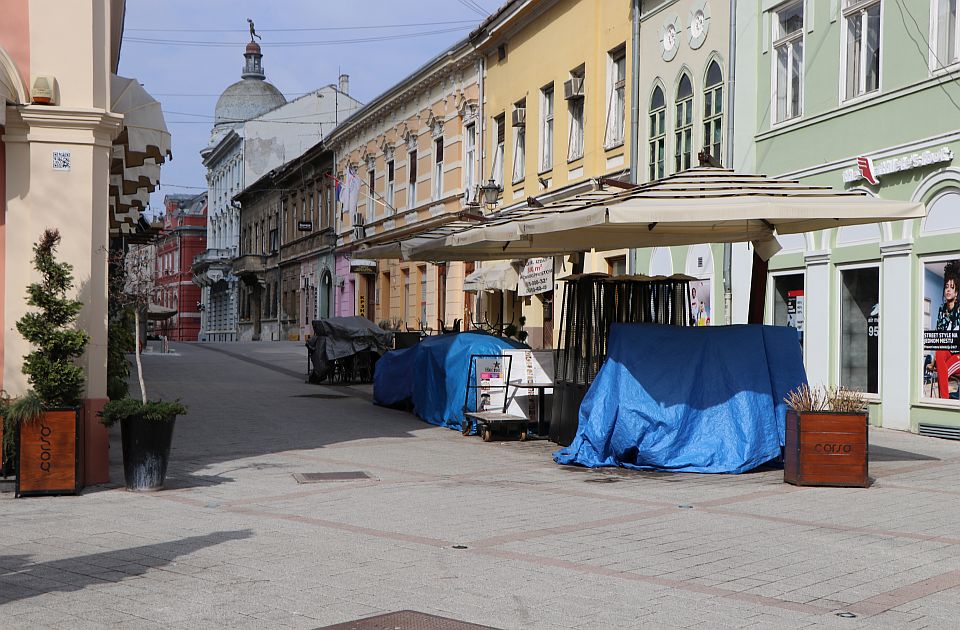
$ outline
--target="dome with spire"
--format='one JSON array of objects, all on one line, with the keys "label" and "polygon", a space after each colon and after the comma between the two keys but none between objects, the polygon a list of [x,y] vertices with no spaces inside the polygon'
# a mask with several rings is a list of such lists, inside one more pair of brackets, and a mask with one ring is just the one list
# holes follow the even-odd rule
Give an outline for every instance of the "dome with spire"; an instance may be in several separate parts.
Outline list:
[{"label": "dome with spire", "polygon": [[246,46],[244,54],[245,62],[241,80],[227,87],[218,99],[215,109],[215,119],[210,141],[211,148],[231,129],[239,127],[243,122],[257,117],[282,105],[287,102],[281,91],[266,80],[262,65],[262,52],[259,44],[251,40]]}]

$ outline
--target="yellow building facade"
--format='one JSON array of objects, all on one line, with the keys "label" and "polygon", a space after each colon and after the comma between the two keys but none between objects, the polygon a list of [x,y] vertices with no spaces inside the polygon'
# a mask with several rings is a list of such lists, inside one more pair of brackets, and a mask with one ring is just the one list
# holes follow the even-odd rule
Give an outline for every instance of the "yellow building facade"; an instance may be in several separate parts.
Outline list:
[{"label": "yellow building facade", "polygon": [[[528,197],[543,202],[584,192],[595,187],[597,177],[629,181],[630,147],[631,5],[629,0],[582,1],[578,0],[546,0],[538,2],[511,2],[486,20],[471,37],[484,62],[482,116],[484,125],[482,173],[484,181],[491,179],[503,189],[498,210],[528,205]],[[505,306],[498,295],[486,300],[486,316],[491,320],[524,317],[530,345],[551,347],[554,338],[553,321],[560,316],[550,293],[511,300],[508,293]],[[626,274],[627,250],[611,252],[588,252],[582,270]],[[559,280],[573,269],[566,258],[555,258],[555,275]]]}]

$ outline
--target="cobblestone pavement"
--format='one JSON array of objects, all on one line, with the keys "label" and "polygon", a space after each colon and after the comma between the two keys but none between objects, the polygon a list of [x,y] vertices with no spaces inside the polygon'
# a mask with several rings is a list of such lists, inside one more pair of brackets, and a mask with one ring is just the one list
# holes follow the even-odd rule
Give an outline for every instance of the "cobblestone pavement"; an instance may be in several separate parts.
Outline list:
[{"label": "cobblestone pavement", "polygon": [[[798,488],[782,484],[782,472],[773,470],[737,476],[632,473],[618,470],[591,471],[554,465],[546,441],[489,443],[421,423],[409,414],[372,406],[369,388],[320,387],[303,383],[304,357],[300,344],[176,345],[177,354],[145,357],[150,396],[181,397],[191,409],[177,424],[167,490],[151,494],[126,493],[121,487],[119,440],[112,442],[113,485],[88,489],[79,497],[17,499],[0,494],[0,628],[313,628],[405,608],[501,628],[949,628],[960,618],[960,444],[884,430],[872,431],[871,472],[876,481],[870,489]],[[367,479],[298,485],[293,473],[359,471],[371,474]]]}]

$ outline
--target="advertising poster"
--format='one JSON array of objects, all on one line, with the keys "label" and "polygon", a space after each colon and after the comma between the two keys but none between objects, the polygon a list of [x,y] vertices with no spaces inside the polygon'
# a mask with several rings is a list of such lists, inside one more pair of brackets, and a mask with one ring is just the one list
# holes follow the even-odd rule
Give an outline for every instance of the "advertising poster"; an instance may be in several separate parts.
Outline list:
[{"label": "advertising poster", "polygon": [[525,296],[545,293],[553,290],[553,258],[531,258],[526,261],[519,275],[519,280],[517,294],[519,296]]},{"label": "advertising poster", "polygon": [[689,282],[690,292],[690,308],[692,325],[697,326],[706,326],[710,325],[712,318],[712,310],[710,298],[710,280],[695,280]]},{"label": "advertising poster", "polygon": [[804,290],[792,290],[787,292],[787,325],[798,330],[801,346],[803,342],[804,318]]},{"label": "advertising poster", "polygon": [[[511,371],[509,382],[513,383],[519,381],[530,383],[553,383],[553,351],[518,350],[504,350],[504,355],[512,356]],[[526,418],[532,422],[540,422],[537,397],[541,395],[548,396],[552,394],[552,389],[548,388],[543,390],[530,388],[516,387],[511,387],[508,413]]]},{"label": "advertising poster", "polygon": [[923,263],[924,308],[923,335],[923,396],[929,398],[957,400],[960,396],[960,304],[958,300],[958,286],[960,282],[960,254],[955,260]]},{"label": "advertising poster", "polygon": [[493,357],[489,358],[476,358],[477,411],[503,411],[506,393],[506,382],[503,370],[503,359]]}]

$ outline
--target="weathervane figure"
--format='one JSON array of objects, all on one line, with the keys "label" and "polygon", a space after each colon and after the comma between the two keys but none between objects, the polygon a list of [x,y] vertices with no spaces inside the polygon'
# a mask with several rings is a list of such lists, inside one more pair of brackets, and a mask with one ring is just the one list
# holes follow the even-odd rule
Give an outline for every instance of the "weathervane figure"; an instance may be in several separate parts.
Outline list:
[{"label": "weathervane figure", "polygon": [[255,41],[254,38],[262,40],[261,36],[256,33],[253,19],[247,18],[252,43]]}]

